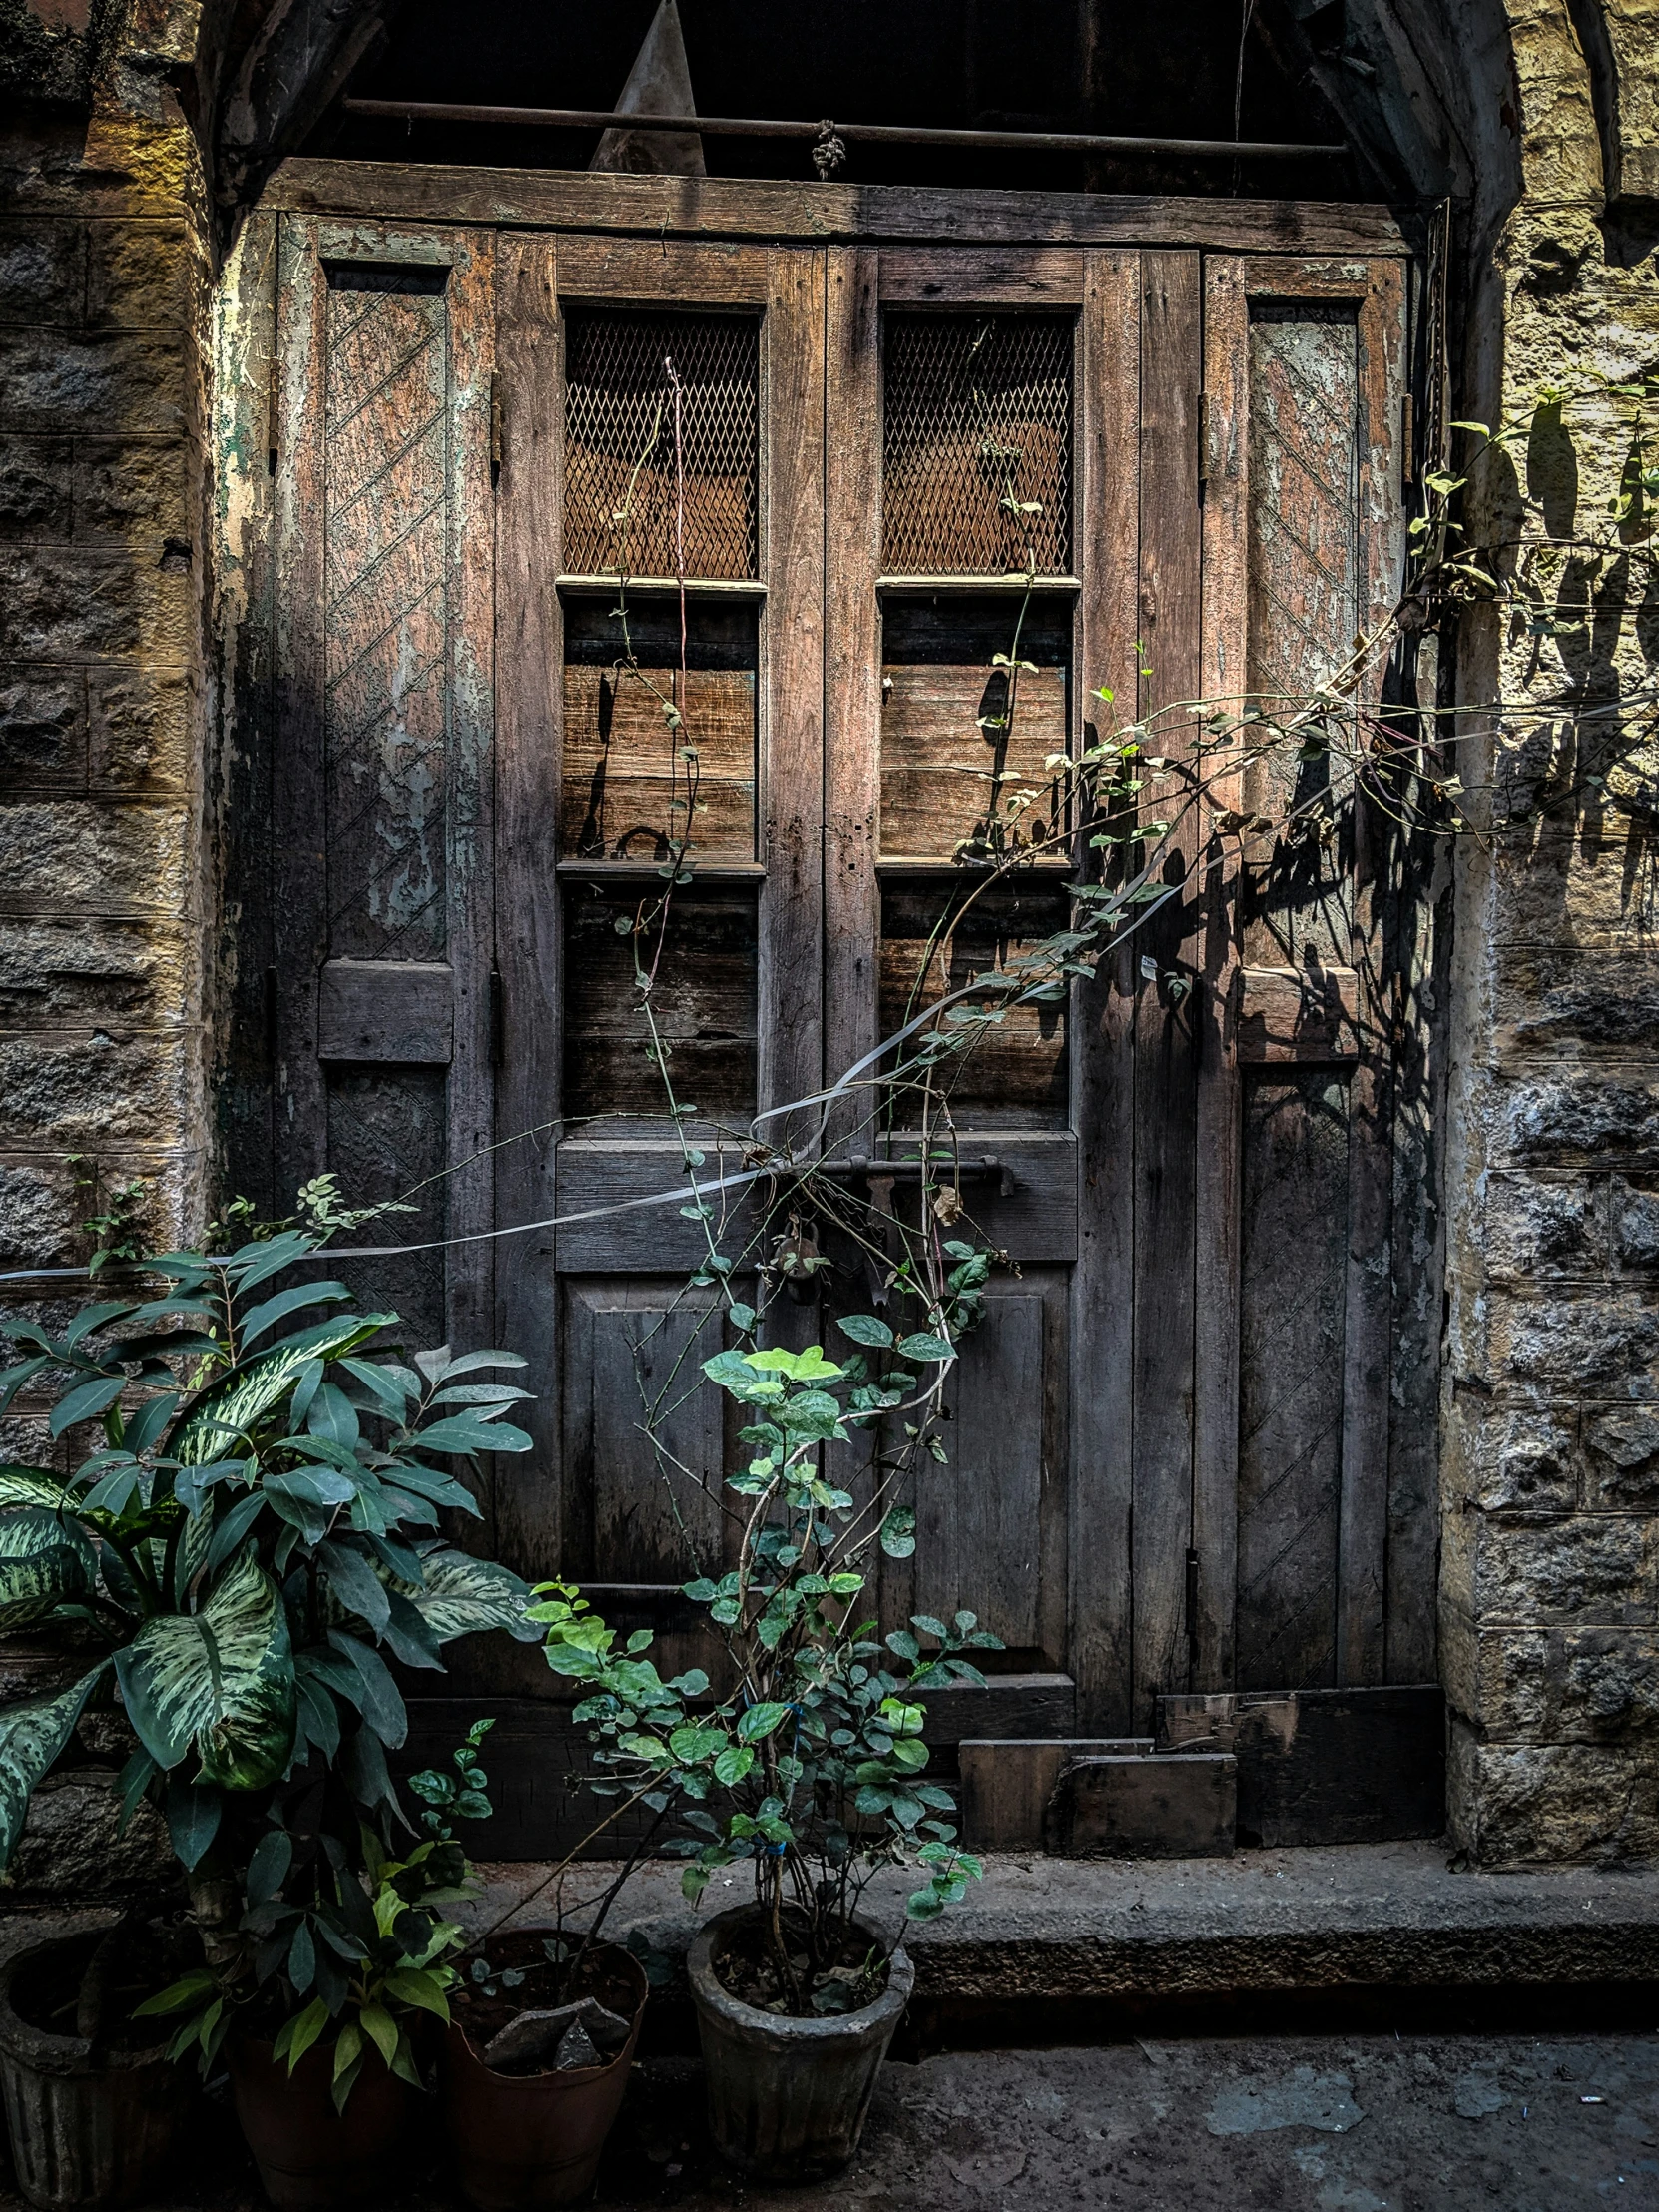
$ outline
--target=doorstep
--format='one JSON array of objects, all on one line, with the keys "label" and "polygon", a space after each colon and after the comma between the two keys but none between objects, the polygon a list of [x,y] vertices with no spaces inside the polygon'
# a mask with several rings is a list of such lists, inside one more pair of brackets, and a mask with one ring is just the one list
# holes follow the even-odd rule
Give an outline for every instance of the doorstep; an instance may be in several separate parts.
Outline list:
[{"label": "doorstep", "polygon": [[[1576,1869],[1454,1874],[1444,1842],[1248,1851],[1224,1859],[1079,1861],[1004,1854],[986,1856],[984,1879],[938,1921],[908,1925],[903,1937],[917,1970],[917,1999],[936,2007],[1026,2000],[1207,2001],[1281,1993],[1539,1988],[1575,1983],[1627,1983],[1659,1977],[1659,1870]],[[653,1863],[637,1871],[606,1926],[615,1940],[636,1927],[655,1949],[681,1956],[701,1920],[746,1899],[750,1884],[741,1869],[713,1879],[697,1909],[681,1898],[677,1863]],[[514,1911],[550,1870],[521,1861],[480,1866],[485,1895],[462,1916],[474,1927],[554,1925],[551,1888]],[[892,1935],[901,1927],[907,1882],[888,1871],[865,1892],[864,1915]],[[599,1897],[621,1868],[584,1861],[565,1876],[568,1903]]]}]

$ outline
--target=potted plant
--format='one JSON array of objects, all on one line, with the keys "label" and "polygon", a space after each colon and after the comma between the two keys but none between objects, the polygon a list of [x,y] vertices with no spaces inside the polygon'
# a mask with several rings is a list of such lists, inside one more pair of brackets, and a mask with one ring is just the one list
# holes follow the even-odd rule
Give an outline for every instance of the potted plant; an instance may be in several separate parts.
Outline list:
[{"label": "potted plant", "polygon": [[[899,1341],[887,1323],[865,1314],[839,1324],[855,1343],[892,1361],[871,1381],[860,1355],[839,1366],[819,1349],[727,1351],[703,1363],[706,1378],[752,1411],[750,1465],[726,1483],[743,1501],[737,1564],[718,1580],[700,1577],[685,1586],[723,1636],[737,1688],[715,1705],[701,1670],[662,1682],[638,1633],[621,1652],[554,1615],[547,1652],[553,1668],[586,1687],[576,1713],[601,1739],[612,1791],[678,1815],[687,1831],[668,1845],[690,1859],[682,1886],[695,1901],[717,1869],[748,1859],[754,1869],[754,1901],[705,1925],[687,1961],[707,2073],[711,2129],[723,2154],[760,2177],[805,2181],[838,2170],[856,2150],[879,2066],[913,1983],[909,1959],[858,1909],[878,1870],[907,1866],[923,1878],[907,1899],[909,1917],[930,1918],[961,1897],[980,1865],[957,1849],[950,1793],[927,1779],[920,1689],[982,1677],[962,1652],[998,1644],[964,1611],[949,1624],[924,1616],[880,1639],[860,1611],[865,1562],[876,1541],[897,1557],[914,1549],[914,1514],[901,1506],[863,1510],[821,1469],[822,1449],[904,1409],[936,1403],[936,1385],[918,1388],[909,1367],[953,1358],[950,1337],[925,1331]],[[935,1318],[946,1329],[968,1318],[950,1308]],[[957,1288],[972,1300],[978,1276]]]},{"label": "potted plant", "polygon": [[0,1865],[11,1855],[33,1791],[90,1704],[118,1702],[139,1743],[121,1777],[127,1806],[149,1796],[164,1810],[217,1990],[190,2013],[195,2046],[209,2065],[236,2027],[254,2045],[261,2013],[271,2038],[299,2015],[315,2023],[335,2102],[408,2070],[404,2028],[386,2045],[372,1978],[408,2006],[430,1965],[420,1902],[455,1886],[465,1855],[432,1835],[412,1850],[385,1759],[406,1737],[406,1710],[383,1655],[441,1670],[443,1646],[459,1635],[500,1628],[530,1638],[524,1583],[499,1565],[464,1552],[439,1535],[439,1512],[478,1510],[445,1461],[530,1445],[503,1417],[526,1392],[482,1376],[523,1363],[502,1352],[400,1354],[392,1314],[361,1314],[342,1283],[294,1280],[321,1248],[319,1237],[284,1227],[220,1259],[185,1250],[144,1262],[162,1292],[90,1305],[59,1335],[18,1323],[30,1355],[0,1378],[0,1412],[29,1382],[56,1375],[55,1437],[96,1421],[100,1444],[69,1478],[43,1466],[0,1466],[0,1632],[62,1620],[95,1640],[90,1663],[69,1686],[0,1713]]},{"label": "potted plant", "polygon": [[[325,1810],[306,1868],[295,1866],[289,1850],[297,1825],[276,1804],[244,1878],[251,1904],[221,1968],[198,1967],[139,2007],[141,2015],[174,2015],[173,2058],[225,2048],[238,2115],[272,2201],[285,2207],[344,2205],[375,2192],[408,2153],[414,2097],[423,2089],[416,2048],[423,2022],[446,2021],[463,1930],[443,1910],[476,1892],[448,1818],[486,1818],[490,1810],[477,1748],[492,1722],[476,1723],[454,1757],[458,1780],[431,1771],[410,1778],[409,1789],[428,1803],[419,1820],[425,1836],[391,1859],[366,1823],[361,1831],[362,1876],[355,1875]],[[311,1994],[295,1949],[314,1960],[325,1951],[344,1965],[344,1995]],[[349,1803],[333,1808],[341,1821],[353,1818]]]},{"label": "potted plant", "polygon": [[0,1968],[0,2076],[17,2184],[25,2197],[44,2212],[108,2212],[145,2199],[157,2184],[194,2095],[194,2083],[169,2062],[165,2034],[131,2024],[134,2005],[179,1963],[181,1933],[176,1926],[124,1916],[111,1928],[25,1945]]},{"label": "potted plant", "polygon": [[[441,2093],[447,2135],[461,2191],[480,2212],[530,2212],[576,2201],[588,2192],[625,2090],[652,1976],[664,1963],[601,1940],[606,1917],[655,1834],[648,1828],[596,1903],[584,1905],[581,1932],[568,1927],[562,1899],[554,1933],[487,1931],[454,1993],[441,2056]],[[615,1637],[572,1585],[543,1584],[529,1613],[555,1643],[566,1639],[591,1651],[608,1652]],[[448,1778],[428,1777],[439,1803],[447,1803],[455,1786]],[[621,1807],[607,1809],[593,1833],[611,1824]],[[568,1869],[573,1854],[545,1879],[548,1887]]]}]

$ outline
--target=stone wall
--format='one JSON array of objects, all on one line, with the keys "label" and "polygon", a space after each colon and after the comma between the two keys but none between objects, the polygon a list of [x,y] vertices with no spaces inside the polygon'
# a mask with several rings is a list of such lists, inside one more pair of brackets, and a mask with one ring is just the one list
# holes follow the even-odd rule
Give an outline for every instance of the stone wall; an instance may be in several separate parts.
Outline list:
[{"label": "stone wall", "polygon": [[[80,40],[92,114],[50,104],[17,109],[0,139],[0,1249],[6,1266],[57,1267],[86,1257],[84,1222],[126,1184],[150,1232],[170,1239],[199,1217],[205,1183],[203,514],[202,364],[208,281],[197,144],[172,93],[122,55]],[[58,77],[75,36],[56,9],[47,18]]]},{"label": "stone wall", "polygon": [[[1659,71],[1659,21],[1649,9],[1610,5],[1618,73],[1596,84],[1565,7],[1512,11],[1525,192],[1494,241],[1486,270],[1492,303],[1472,344],[1471,413],[1527,427],[1510,460],[1493,455],[1473,465],[1471,524],[1480,536],[1576,539],[1530,556],[1532,615],[1466,618],[1459,698],[1514,703],[1495,726],[1470,716],[1465,738],[1491,833],[1461,851],[1450,1139],[1448,1335],[1443,1454],[1442,1663],[1452,1706],[1452,1801],[1458,1838],[1479,1862],[1650,1856],[1659,1851],[1659,901],[1654,684],[1659,677],[1659,576],[1650,560],[1652,507],[1618,527],[1609,511],[1631,450],[1632,406],[1595,393],[1598,379],[1659,370],[1659,204],[1631,195],[1632,179],[1650,192],[1652,86]],[[1609,206],[1603,166],[1617,148],[1626,192]],[[1580,542],[1600,531],[1610,542],[1598,560]]]},{"label": "stone wall", "polygon": [[[209,949],[218,941],[216,705],[206,531],[207,303],[216,221],[205,161],[222,66],[231,89],[223,198],[318,94],[300,66],[327,16],[333,71],[351,51],[351,4],[273,6],[274,33],[226,65],[227,26],[259,14],[185,0],[0,0],[1,90],[30,95],[0,132],[0,1266],[65,1267],[86,1256],[85,1216],[134,1179],[155,1235],[185,1234],[203,1219],[211,1161],[208,1031],[232,999]],[[1491,832],[1460,851],[1451,1094],[1441,1651],[1453,1716],[1453,1817],[1462,1844],[1483,1862],[1659,1852],[1659,759],[1633,733],[1632,696],[1659,672],[1659,607],[1640,517],[1626,555],[1591,571],[1562,551],[1541,574],[1541,602],[1586,626],[1548,637],[1486,616],[1463,623],[1460,696],[1565,702],[1537,729],[1510,728],[1491,754]],[[1459,411],[1528,419],[1542,388],[1659,364],[1659,18],[1652,0],[1353,0],[1355,35],[1373,40],[1354,83],[1411,88],[1438,52],[1449,120],[1407,172],[1462,177],[1467,355]],[[1570,456],[1546,415],[1512,472],[1494,465],[1476,482],[1476,525],[1570,530],[1608,502],[1629,448],[1619,403],[1582,423]]]}]

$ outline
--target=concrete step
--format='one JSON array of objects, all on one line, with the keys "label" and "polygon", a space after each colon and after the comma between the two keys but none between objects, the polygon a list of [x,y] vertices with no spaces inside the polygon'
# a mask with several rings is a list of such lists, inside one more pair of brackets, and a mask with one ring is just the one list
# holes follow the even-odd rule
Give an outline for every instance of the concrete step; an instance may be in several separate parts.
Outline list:
[{"label": "concrete step", "polygon": [[[906,1923],[904,1905],[914,1873],[883,1870],[864,1894],[865,1917],[905,1943],[916,1965],[918,2007],[970,2013],[977,2005],[1005,2018],[1009,2041],[1043,2028],[1043,2007],[1063,2002],[1134,2015],[1137,2007],[1245,2005],[1255,1997],[1400,1998],[1408,1991],[1629,1987],[1659,1978],[1659,1875],[1652,1870],[1577,1869],[1488,1874],[1454,1872],[1445,1844],[1416,1843],[1238,1853],[1231,1857],[1131,1862],[992,1854],[962,1903],[931,1923]],[[655,1948],[682,1956],[701,1920],[752,1895],[752,1875],[740,1865],[713,1880],[695,1909],[680,1895],[680,1862],[646,1864],[629,1883],[606,1925],[617,1940],[635,1927]],[[484,1894],[462,1912],[473,1926],[553,1927],[552,1867],[519,1863],[483,1867]],[[586,1862],[561,1877],[571,1927],[584,1925],[579,1901],[600,1897],[620,1868]]]}]

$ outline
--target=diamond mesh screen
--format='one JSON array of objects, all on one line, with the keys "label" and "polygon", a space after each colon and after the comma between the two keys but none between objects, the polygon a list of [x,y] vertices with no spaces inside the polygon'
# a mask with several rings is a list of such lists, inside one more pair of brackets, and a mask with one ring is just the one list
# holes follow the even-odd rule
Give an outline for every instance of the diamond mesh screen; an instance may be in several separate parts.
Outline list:
[{"label": "diamond mesh screen", "polygon": [[883,453],[883,569],[890,574],[1003,574],[1033,565],[1040,574],[1066,573],[1070,567],[1073,334],[1071,321],[1053,316],[890,314],[886,321]]},{"label": "diamond mesh screen", "polygon": [[[678,574],[677,541],[683,527],[684,570],[689,576],[744,579],[756,575],[758,552],[758,322],[733,315],[591,312],[568,316],[566,364],[565,568],[572,573]],[[673,383],[681,386],[678,457]]]}]

